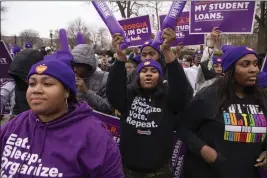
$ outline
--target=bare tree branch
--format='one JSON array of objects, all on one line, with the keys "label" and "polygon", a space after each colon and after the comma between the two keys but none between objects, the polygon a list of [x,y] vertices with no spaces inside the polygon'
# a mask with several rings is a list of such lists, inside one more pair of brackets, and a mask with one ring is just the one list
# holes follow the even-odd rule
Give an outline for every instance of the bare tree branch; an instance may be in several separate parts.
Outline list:
[{"label": "bare tree branch", "polygon": [[21,40],[21,44],[25,44],[23,43],[28,42],[34,45],[35,44],[40,41],[39,33],[37,31],[30,29],[26,29],[24,30],[21,32],[20,32],[19,36]]},{"label": "bare tree branch", "polygon": [[147,2],[128,1],[127,1],[110,1],[111,4],[114,9],[112,7],[113,12],[115,12],[119,10],[122,18],[129,18],[133,16],[139,16],[143,9],[147,6]]},{"label": "bare tree branch", "polygon": [[76,45],[76,41],[77,33],[80,32],[82,33],[85,41],[85,43],[90,43],[90,34],[89,30],[88,25],[86,25],[84,21],[80,18],[78,18],[70,22],[69,23],[67,30],[68,40],[69,44],[71,47],[72,48]]},{"label": "bare tree branch", "polygon": [[[7,11],[7,8],[6,7],[1,5],[1,14]],[[1,15],[0,21],[2,21],[3,20]]]}]

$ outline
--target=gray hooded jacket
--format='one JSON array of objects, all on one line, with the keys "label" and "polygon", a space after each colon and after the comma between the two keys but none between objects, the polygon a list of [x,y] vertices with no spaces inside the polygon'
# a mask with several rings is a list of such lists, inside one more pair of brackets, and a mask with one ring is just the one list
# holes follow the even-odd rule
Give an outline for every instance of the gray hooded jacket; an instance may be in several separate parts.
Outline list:
[{"label": "gray hooded jacket", "polygon": [[87,94],[79,92],[79,90],[77,93],[77,97],[79,101],[86,101],[92,108],[96,110],[104,113],[109,114],[113,113],[113,110],[111,106],[108,102],[106,98],[106,81],[107,83],[108,72],[100,71],[96,70],[97,68],[97,62],[93,48],[90,45],[86,44],[80,44],[73,48],[71,52],[74,58],[74,62],[77,63],[89,65],[92,67],[92,72],[88,73],[88,77],[84,78],[84,80],[89,90]]}]

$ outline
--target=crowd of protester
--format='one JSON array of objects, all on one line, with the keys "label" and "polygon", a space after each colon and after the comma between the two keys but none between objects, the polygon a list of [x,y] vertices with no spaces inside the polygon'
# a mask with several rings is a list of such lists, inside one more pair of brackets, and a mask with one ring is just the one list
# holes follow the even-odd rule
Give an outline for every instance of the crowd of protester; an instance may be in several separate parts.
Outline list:
[{"label": "crowd of protester", "polygon": [[[152,39],[139,46],[131,48],[129,54],[124,50],[120,50],[120,44],[124,42],[123,37],[119,34],[114,34],[112,40],[113,50],[101,51],[96,54],[92,46],[88,44],[79,44],[69,51],[55,51],[50,47],[44,47],[39,50],[33,49],[31,44],[27,43],[23,50],[16,46],[11,51],[14,58],[9,69],[9,74],[13,79],[1,87],[1,104],[10,103],[12,118],[1,128],[0,137],[0,144],[1,165],[0,177],[42,177],[41,172],[46,168],[51,171],[46,177],[58,177],[73,178],[77,177],[112,178],[173,178],[173,170],[170,163],[172,154],[174,137],[180,137],[187,146],[183,167],[185,178],[260,178],[259,168],[267,168],[267,142],[266,138],[267,120],[267,74],[259,70],[264,56],[245,46],[237,46],[223,45],[220,49],[216,49],[214,44],[220,40],[220,31],[215,29],[211,32],[212,44],[201,50],[197,50],[190,54],[182,55],[183,47],[181,43],[173,50],[172,44],[176,37],[175,31],[168,28],[163,30],[164,43],[160,46],[154,43]],[[120,147],[116,144],[101,122],[93,114],[93,110],[120,117]],[[215,50],[219,50],[221,54],[217,54]]]}]

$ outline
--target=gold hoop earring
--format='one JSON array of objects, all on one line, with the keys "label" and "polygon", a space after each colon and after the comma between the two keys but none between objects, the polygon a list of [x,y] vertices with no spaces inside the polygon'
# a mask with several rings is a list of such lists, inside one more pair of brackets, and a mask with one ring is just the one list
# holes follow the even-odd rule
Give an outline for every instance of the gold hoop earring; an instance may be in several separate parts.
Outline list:
[{"label": "gold hoop earring", "polygon": [[68,98],[66,98],[65,101],[66,107],[67,112],[68,110]]}]

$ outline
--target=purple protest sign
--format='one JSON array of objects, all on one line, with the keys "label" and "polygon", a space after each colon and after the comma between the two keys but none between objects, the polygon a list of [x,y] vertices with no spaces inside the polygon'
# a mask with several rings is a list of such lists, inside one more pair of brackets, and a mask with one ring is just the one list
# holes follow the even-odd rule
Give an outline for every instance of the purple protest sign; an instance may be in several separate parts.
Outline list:
[{"label": "purple protest sign", "polygon": [[8,74],[9,67],[12,61],[12,57],[11,57],[7,47],[6,46],[4,42],[4,41],[1,40],[0,43],[0,79],[6,79],[11,78]]},{"label": "purple protest sign", "polygon": [[143,43],[151,39],[151,26],[150,22],[149,15],[145,15],[147,16],[141,16],[133,18],[126,19],[118,21],[119,23],[122,27],[130,41],[130,46],[137,46],[145,44]]},{"label": "purple protest sign", "polygon": [[201,34],[210,33],[214,27],[218,27],[223,33],[234,34],[252,34],[253,30],[255,11],[255,1],[191,1],[190,19],[190,34]]},{"label": "purple protest sign", "polygon": [[[189,20],[190,22],[189,16],[189,12],[182,12],[180,16],[181,17],[178,17],[176,25],[176,40],[173,44],[173,46],[177,46],[178,44],[182,42],[184,46],[185,45],[195,45],[204,44],[204,34],[190,35],[189,32]],[[162,15],[158,18],[160,18],[160,24],[161,32],[163,29],[163,20],[164,20],[166,15]]]},{"label": "purple protest sign", "polygon": [[118,145],[120,141],[120,122],[118,117],[113,116],[102,113],[97,111],[93,111],[94,116],[96,117],[103,122],[106,127],[106,128],[112,135],[114,140]]},{"label": "purple protest sign", "polygon": [[173,178],[183,178],[184,176],[183,167],[184,159],[184,155],[186,151],[186,147],[184,143],[179,139],[178,138],[174,146],[172,156],[172,160],[173,174]]}]

